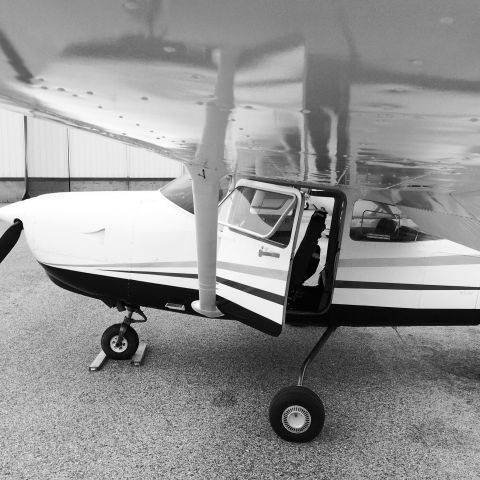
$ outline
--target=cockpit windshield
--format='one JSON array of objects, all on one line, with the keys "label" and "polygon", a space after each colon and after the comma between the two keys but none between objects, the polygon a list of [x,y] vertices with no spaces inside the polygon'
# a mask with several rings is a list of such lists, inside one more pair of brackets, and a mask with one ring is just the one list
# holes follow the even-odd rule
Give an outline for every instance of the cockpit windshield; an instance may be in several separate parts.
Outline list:
[{"label": "cockpit windshield", "polygon": [[175,179],[160,189],[160,192],[168,199],[185,210],[193,214],[194,212],[194,208],[192,186],[192,181],[190,175],[184,175]]},{"label": "cockpit windshield", "polygon": [[[193,214],[194,212],[194,206],[192,186],[192,180],[189,174],[187,174],[173,180],[169,183],[160,189],[161,194],[174,203],[183,209]],[[219,203],[224,199],[228,192],[231,176],[227,175],[220,180]]]}]

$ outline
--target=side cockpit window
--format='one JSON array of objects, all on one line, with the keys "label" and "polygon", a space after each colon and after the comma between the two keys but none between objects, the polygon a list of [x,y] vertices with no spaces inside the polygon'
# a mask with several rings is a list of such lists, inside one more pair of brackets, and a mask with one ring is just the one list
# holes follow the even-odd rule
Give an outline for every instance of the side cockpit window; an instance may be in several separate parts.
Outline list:
[{"label": "side cockpit window", "polygon": [[422,231],[414,221],[409,218],[396,206],[373,201],[361,200],[355,202],[350,230],[350,236],[352,240],[359,241],[394,242],[412,242],[439,239],[437,237]]},{"label": "side cockpit window", "polygon": [[296,202],[296,196],[277,192],[263,190],[246,186],[239,186],[231,193],[220,206],[219,215],[219,223],[238,232],[274,242],[284,246],[288,245],[290,241]]}]

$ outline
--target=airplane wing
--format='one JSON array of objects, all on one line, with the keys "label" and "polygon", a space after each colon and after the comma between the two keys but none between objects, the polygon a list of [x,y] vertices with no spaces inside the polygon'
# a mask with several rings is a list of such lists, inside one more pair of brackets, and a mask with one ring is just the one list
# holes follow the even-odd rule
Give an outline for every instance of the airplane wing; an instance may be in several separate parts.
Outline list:
[{"label": "airplane wing", "polygon": [[[199,160],[198,151],[213,121],[208,114],[212,105],[228,111],[217,142],[223,142],[225,168],[237,174],[330,184],[363,192],[365,198],[382,198],[398,205],[424,230],[480,250],[480,141],[480,84],[478,56],[480,10],[475,0],[406,2],[369,0],[333,2],[277,0],[124,0],[79,0],[66,3],[59,0],[17,1],[0,0],[0,97],[3,104],[29,115],[41,116],[141,146],[193,166]],[[233,102],[222,104],[221,83],[232,82]]]}]

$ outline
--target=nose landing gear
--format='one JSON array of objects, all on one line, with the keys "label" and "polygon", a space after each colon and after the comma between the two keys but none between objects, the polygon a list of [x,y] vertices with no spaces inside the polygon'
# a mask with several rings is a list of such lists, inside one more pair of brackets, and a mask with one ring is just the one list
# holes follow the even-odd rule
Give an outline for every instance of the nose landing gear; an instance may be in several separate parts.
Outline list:
[{"label": "nose landing gear", "polygon": [[269,412],[269,418],[272,428],[279,436],[285,440],[293,442],[307,442],[313,440],[321,431],[323,427],[325,418],[325,413],[323,403],[317,394],[303,385],[305,373],[309,365],[318,354],[336,328],[337,327],[328,327],[306,358],[301,368],[297,386],[292,386],[281,389],[274,397],[271,402]]},{"label": "nose landing gear", "polygon": [[[121,324],[114,324],[107,328],[103,334],[101,340],[101,347],[107,358],[118,360],[123,360],[130,359],[135,353],[139,345],[139,338],[137,332],[131,327],[131,323],[142,323],[147,321],[145,314],[138,308],[127,307],[127,314]],[[134,312],[141,316],[141,319],[133,319]]]}]

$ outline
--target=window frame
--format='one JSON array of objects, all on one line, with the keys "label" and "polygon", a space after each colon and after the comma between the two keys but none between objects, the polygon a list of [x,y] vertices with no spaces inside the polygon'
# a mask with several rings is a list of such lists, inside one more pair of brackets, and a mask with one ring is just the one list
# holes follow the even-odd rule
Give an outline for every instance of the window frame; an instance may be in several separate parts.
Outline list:
[{"label": "window frame", "polygon": [[[411,219],[407,216],[402,217],[403,214],[400,207],[394,204],[385,203],[374,200],[368,200],[363,198],[359,198],[354,201],[351,216],[349,230],[349,239],[354,242],[361,242],[394,243],[401,244],[414,243],[428,241],[443,240],[441,238],[420,230],[419,226]],[[399,233],[394,236],[388,235],[380,235],[376,238],[365,232],[363,226],[363,222],[366,212],[378,213],[379,215],[385,215],[384,219],[389,217],[397,222],[397,231]],[[406,239],[402,238],[401,231],[402,228],[414,230],[415,234],[413,239]],[[361,214],[356,213],[356,206],[361,202],[369,203],[362,210]],[[388,207],[393,207],[401,213],[388,212]],[[372,204],[382,208],[383,211],[372,210]],[[353,231],[359,232],[362,238],[355,238]],[[409,221],[416,225],[414,228],[404,224]],[[353,226],[358,220],[359,225]]]},{"label": "window frame", "polygon": [[[279,217],[276,223],[268,233],[263,235],[257,232],[234,225],[224,221],[218,220],[218,224],[231,229],[247,236],[262,240],[282,247],[286,247],[290,244],[291,236],[289,242],[285,244],[270,239],[276,232],[281,224],[291,212],[295,216],[297,198],[293,193],[281,192],[277,192],[275,191],[248,185],[237,185],[232,191],[227,194],[218,207],[220,209],[225,201],[237,191],[241,188],[250,188],[256,191],[260,191],[268,193],[275,193],[283,195],[290,198],[291,203],[285,210],[283,214]],[[249,207],[252,208],[251,202]],[[268,210],[276,210],[272,208]],[[262,208],[260,207],[252,207],[255,208]],[[284,203],[280,208],[282,208]]]}]

